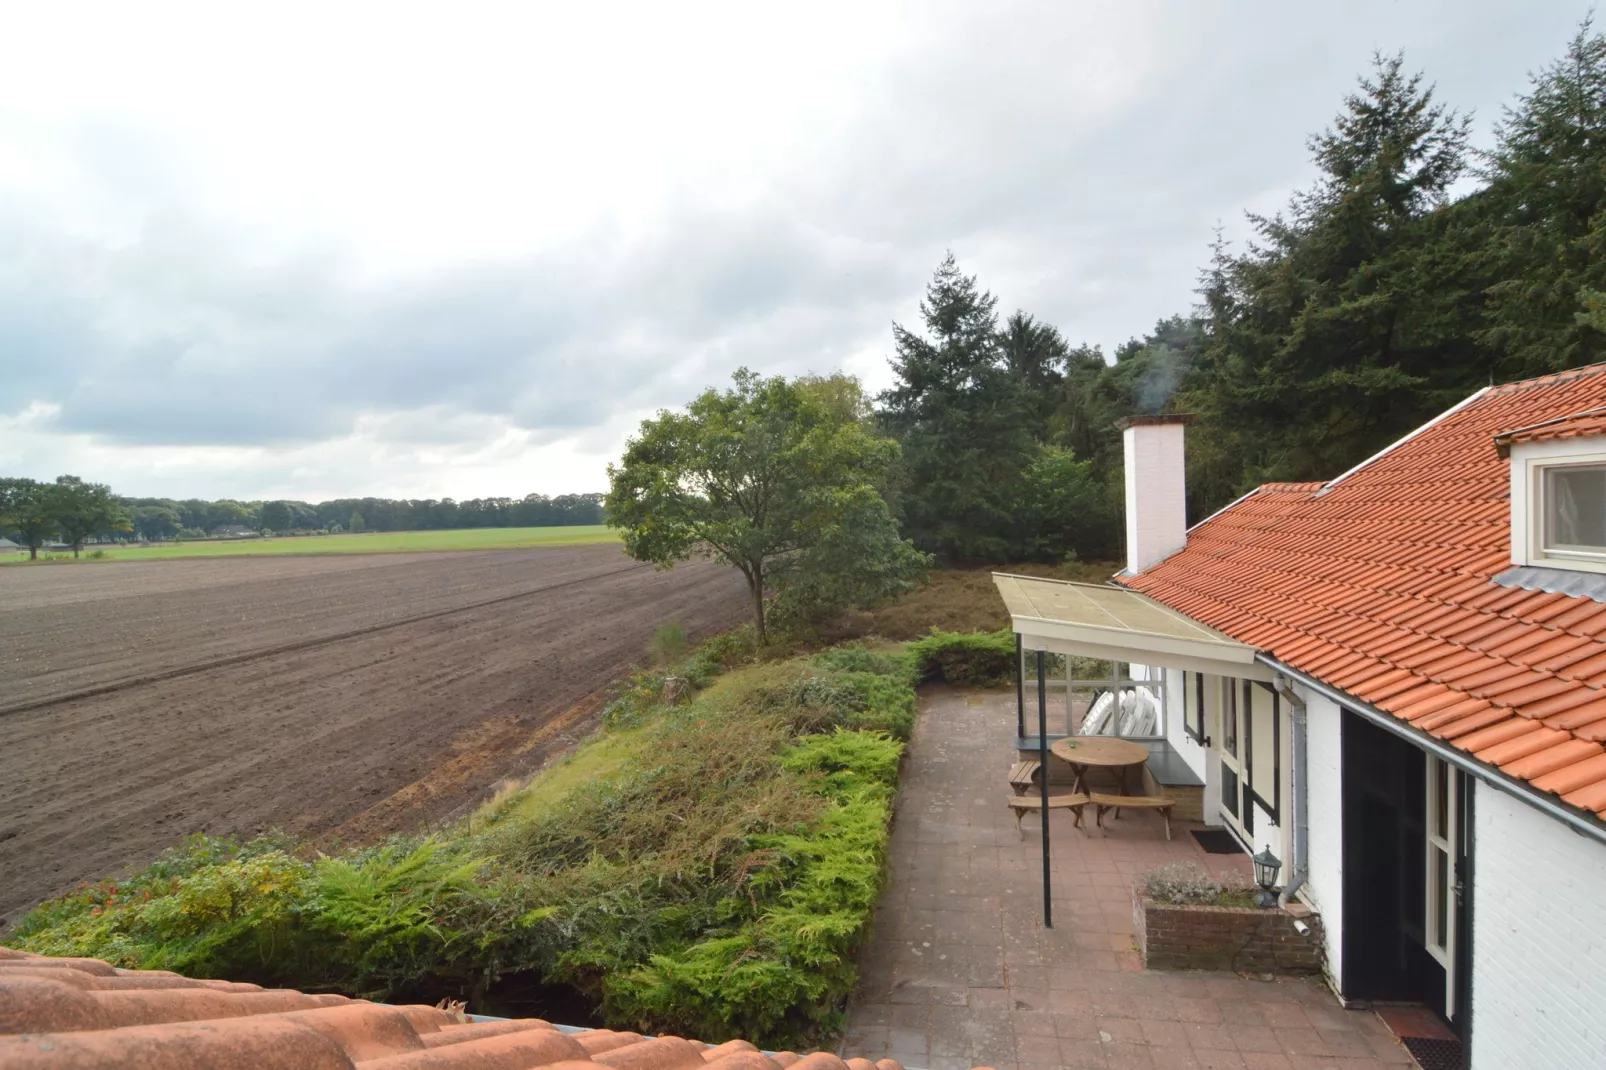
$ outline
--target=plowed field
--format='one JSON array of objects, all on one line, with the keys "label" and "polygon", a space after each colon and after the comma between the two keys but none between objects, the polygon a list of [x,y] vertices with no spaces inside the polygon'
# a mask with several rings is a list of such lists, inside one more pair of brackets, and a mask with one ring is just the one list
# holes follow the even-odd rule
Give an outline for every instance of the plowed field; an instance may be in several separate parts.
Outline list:
[{"label": "plowed field", "polygon": [[448,820],[472,807],[498,778],[532,769],[594,725],[603,686],[643,660],[645,644],[660,622],[677,615],[696,636],[739,622],[747,608],[741,579],[732,570],[694,563],[661,573],[625,558],[616,545],[504,551],[307,558],[198,559],[0,569],[0,929],[41,898],[141,863],[193,830],[247,835],[274,827],[327,842],[359,842]]}]

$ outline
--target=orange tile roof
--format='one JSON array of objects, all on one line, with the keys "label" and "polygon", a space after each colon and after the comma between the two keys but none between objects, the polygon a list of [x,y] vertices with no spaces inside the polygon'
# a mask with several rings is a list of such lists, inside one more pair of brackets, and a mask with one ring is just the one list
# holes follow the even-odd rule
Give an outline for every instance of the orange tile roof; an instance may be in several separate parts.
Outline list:
[{"label": "orange tile roof", "polygon": [[1568,803],[1606,819],[1606,605],[1588,598],[1495,585],[1490,578],[1510,567],[1508,462],[1500,452],[1509,443],[1606,434],[1606,364],[1489,389],[1358,469],[1329,483],[1269,483],[1192,529],[1185,550],[1123,583],[1399,718]]},{"label": "orange tile roof", "polygon": [[43,957],[0,947],[0,1065],[10,1070],[97,1070],[135,1066],[168,1070],[247,1066],[257,1070],[528,1070],[835,1070],[903,1070],[896,1061],[843,1060],[828,1053],[766,1055],[744,1040],[712,1046],[671,1036],[647,1038],[635,1033],[598,1030],[569,1033],[536,1018],[472,1023],[455,1011],[418,1005],[398,1006],[220,981],[194,980],[168,972],[119,970],[99,960]]}]

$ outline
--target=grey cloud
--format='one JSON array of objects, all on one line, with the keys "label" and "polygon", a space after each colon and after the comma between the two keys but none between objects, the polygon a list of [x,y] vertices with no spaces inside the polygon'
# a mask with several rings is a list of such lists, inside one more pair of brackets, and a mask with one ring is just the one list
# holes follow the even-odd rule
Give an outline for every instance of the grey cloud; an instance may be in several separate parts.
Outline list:
[{"label": "grey cloud", "polygon": [[[798,370],[835,337],[875,322],[896,290],[888,260],[871,252],[825,248],[823,239],[781,217],[691,217],[648,246],[578,274],[557,260],[537,257],[488,265],[375,291],[346,282],[338,260],[302,256],[263,267],[232,252],[246,242],[193,219],[164,219],[129,246],[101,253],[88,273],[81,262],[96,251],[72,247],[56,234],[12,220],[7,237],[49,266],[58,299],[54,310],[13,335],[38,357],[30,377],[0,382],[0,411],[12,411],[39,397],[62,405],[59,427],[129,444],[286,444],[343,434],[358,412],[420,409],[507,415],[547,436],[595,425],[620,408],[669,403],[740,364]],[[84,277],[113,279],[113,302]],[[16,293],[0,277],[0,303]]]},{"label": "grey cloud", "polygon": [[0,415],[40,400],[61,405],[59,428],[126,445],[298,445],[348,434],[361,413],[401,414],[381,432],[388,441],[474,443],[500,418],[546,441],[573,436],[592,443],[617,414],[677,404],[742,364],[772,372],[829,371],[844,352],[890,345],[889,319],[910,317],[929,271],[949,246],[1004,299],[1059,325],[1073,341],[1115,342],[1186,306],[1216,220],[1242,232],[1240,210],[1308,181],[1303,136],[1327,122],[1373,48],[1405,46],[1452,102],[1490,111],[1559,48],[1582,9],[1564,5],[1540,17],[1490,4],[1418,14],[1377,2],[1334,16],[1270,3],[1241,5],[1228,20],[1215,8],[1177,4],[1109,44],[1111,78],[1139,69],[1143,76],[1096,111],[1077,98],[1103,89],[1059,56],[1098,25],[1063,8],[965,8],[931,21],[929,37],[865,79],[858,114],[822,138],[768,194],[740,206],[670,205],[643,237],[600,232],[581,242],[382,285],[362,282],[341,247],[304,247],[207,216],[183,150],[110,123],[83,128],[68,143],[87,190],[128,232],[92,238],[60,226],[46,207],[13,202],[0,212],[0,343],[8,359],[0,383]]}]

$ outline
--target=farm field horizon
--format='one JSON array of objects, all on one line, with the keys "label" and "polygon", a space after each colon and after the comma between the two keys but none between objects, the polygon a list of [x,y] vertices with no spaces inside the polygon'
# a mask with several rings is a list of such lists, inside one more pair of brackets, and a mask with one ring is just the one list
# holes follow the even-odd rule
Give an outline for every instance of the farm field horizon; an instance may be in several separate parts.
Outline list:
[{"label": "farm field horizon", "polygon": [[363,843],[445,822],[474,806],[501,777],[526,773],[588,733],[600,715],[601,689],[646,660],[646,642],[662,621],[677,616],[693,638],[732,626],[748,613],[745,588],[735,571],[696,561],[663,573],[628,558],[613,544],[455,552],[238,556],[131,562],[116,568],[15,568],[0,571],[0,932],[43,898],[150,861],[192,831],[247,836],[277,828],[321,843]]},{"label": "farm field horizon", "polygon": [[[403,553],[503,549],[619,543],[619,534],[603,524],[516,528],[484,528],[352,533],[156,543],[148,545],[85,545],[85,555],[99,550],[104,556],[98,559],[72,558],[69,551],[50,550],[48,564],[74,560],[84,562],[154,560],[202,557],[225,557],[348,554]],[[0,554],[0,565],[30,563],[27,553]]]}]

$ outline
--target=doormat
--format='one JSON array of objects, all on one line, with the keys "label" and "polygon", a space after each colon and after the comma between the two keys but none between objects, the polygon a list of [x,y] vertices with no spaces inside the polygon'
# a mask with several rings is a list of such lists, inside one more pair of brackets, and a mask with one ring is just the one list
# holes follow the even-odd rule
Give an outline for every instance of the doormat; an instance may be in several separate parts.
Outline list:
[{"label": "doormat", "polygon": [[1463,1045],[1459,1040],[1451,1040],[1421,1037],[1401,1037],[1402,1042],[1423,1070],[1464,1070],[1465,1063]]},{"label": "doormat", "polygon": [[1224,829],[1194,829],[1191,833],[1205,851],[1212,854],[1235,854],[1243,852],[1243,848],[1232,834]]}]

